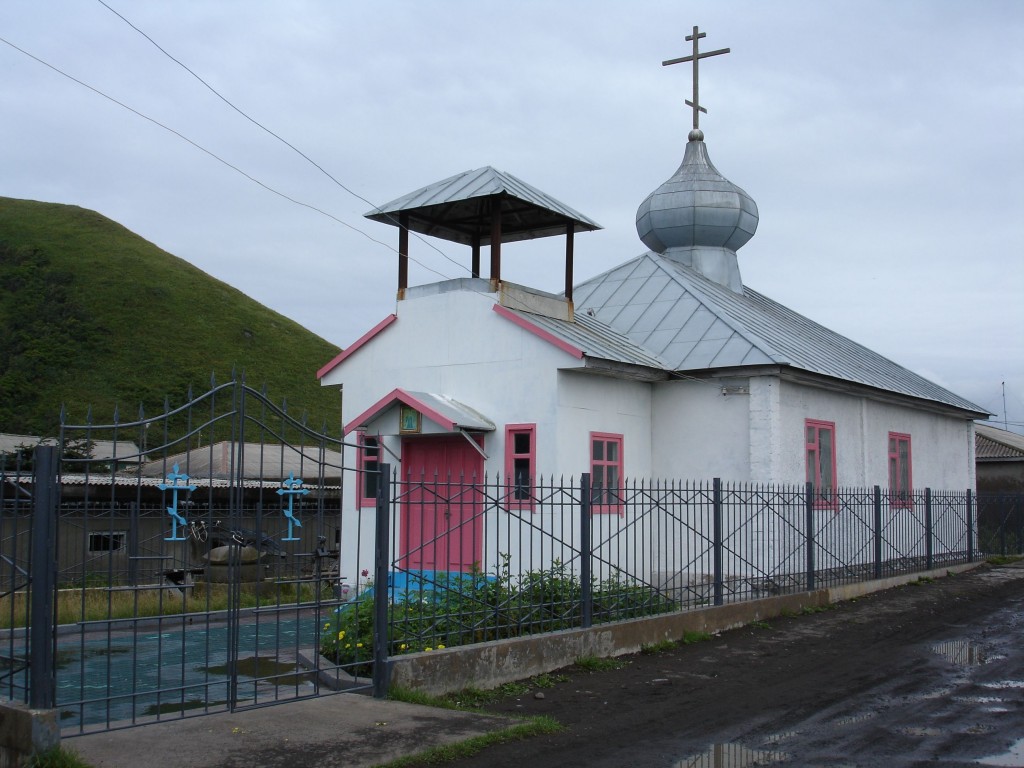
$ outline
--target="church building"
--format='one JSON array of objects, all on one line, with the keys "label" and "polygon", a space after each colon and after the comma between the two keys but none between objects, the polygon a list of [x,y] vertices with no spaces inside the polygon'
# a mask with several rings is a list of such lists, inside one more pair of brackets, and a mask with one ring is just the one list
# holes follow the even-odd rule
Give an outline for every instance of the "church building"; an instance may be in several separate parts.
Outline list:
[{"label": "church building", "polygon": [[[721,478],[737,482],[813,485],[824,507],[838,488],[882,486],[893,499],[908,499],[914,487],[963,490],[975,487],[974,419],[987,417],[984,409],[743,285],[738,251],[757,232],[758,210],[753,198],[714,168],[699,123],[696,61],[711,54],[698,54],[695,28],[693,55],[676,60],[694,64],[693,124],[679,169],[639,205],[635,223],[645,251],[601,275],[574,278],[575,234],[601,229],[594,221],[512,175],[487,167],[462,173],[405,195],[366,215],[399,230],[397,309],[317,372],[323,386],[343,385],[347,434],[358,446],[346,464],[366,470],[385,460],[404,478],[505,478],[515,488],[511,504],[519,509],[531,505],[530,485],[539,475],[572,478],[591,473],[596,512],[621,512],[602,491],[632,478],[678,480]],[[564,237],[564,292],[556,295],[506,281],[501,274],[502,257],[520,240],[550,236]],[[470,247],[469,277],[415,286],[408,285],[409,232]],[[374,475],[365,474],[345,488],[344,510],[372,509]],[[481,252],[486,245],[489,273],[482,273]]]}]

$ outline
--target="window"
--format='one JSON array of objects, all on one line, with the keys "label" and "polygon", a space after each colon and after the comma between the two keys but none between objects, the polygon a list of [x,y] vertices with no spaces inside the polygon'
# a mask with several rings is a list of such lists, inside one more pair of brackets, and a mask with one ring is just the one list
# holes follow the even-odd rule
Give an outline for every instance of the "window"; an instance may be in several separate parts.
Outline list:
[{"label": "window", "polygon": [[359,471],[358,475],[356,508],[375,507],[379,480],[380,458],[380,439],[376,436],[369,436],[362,432],[357,433],[358,453],[357,459]]},{"label": "window", "polygon": [[805,421],[806,449],[806,480],[813,485],[815,496],[815,507],[836,509],[836,480],[835,425],[831,422],[809,420]]},{"label": "window", "polygon": [[620,435],[591,432],[591,492],[592,511],[599,513],[622,513],[622,503],[620,495],[623,473],[623,437]]},{"label": "window", "polygon": [[126,544],[126,532],[120,531],[106,531],[108,532],[89,533],[88,538],[88,553],[105,553],[114,552],[123,549]]},{"label": "window", "polygon": [[532,509],[534,498],[532,482],[535,478],[535,446],[536,424],[511,424],[506,426],[505,441],[505,467],[506,483],[510,484],[509,497],[510,506]]},{"label": "window", "polygon": [[892,507],[901,508],[911,508],[913,504],[912,493],[911,448],[911,435],[890,432],[888,436],[888,464],[890,503]]}]

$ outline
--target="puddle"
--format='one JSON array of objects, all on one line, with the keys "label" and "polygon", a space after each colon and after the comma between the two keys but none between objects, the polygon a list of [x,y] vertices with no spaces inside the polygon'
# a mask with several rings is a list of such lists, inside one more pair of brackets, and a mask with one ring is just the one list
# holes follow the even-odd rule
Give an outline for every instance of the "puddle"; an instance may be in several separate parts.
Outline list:
[{"label": "puddle", "polygon": [[1000,704],[1005,703],[1005,699],[997,696],[953,696],[953,700],[958,702],[984,704]]},{"label": "puddle", "polygon": [[764,743],[769,746],[774,746],[783,741],[798,735],[800,731],[789,731],[771,735],[764,738]]},{"label": "puddle", "polygon": [[980,686],[989,689],[999,690],[1018,689],[1024,688],[1024,681],[1016,680],[1005,680],[1002,681],[979,683]]},{"label": "puddle", "polygon": [[[240,659],[236,662],[238,674],[260,680],[274,685],[295,686],[309,681],[310,677],[309,673],[295,673],[298,668],[298,664],[294,662],[287,663],[264,657],[253,656]],[[207,667],[202,670],[210,674],[228,675],[228,664],[220,665]]]},{"label": "puddle", "polygon": [[928,727],[905,727],[896,729],[905,735],[915,737],[923,737],[928,738],[942,736],[944,732],[941,729]]},{"label": "puddle", "polygon": [[767,750],[753,750],[738,744],[714,744],[704,753],[688,757],[674,764],[671,768],[750,768],[781,763],[786,761],[789,757],[785,753]]},{"label": "puddle", "polygon": [[990,756],[978,759],[976,762],[983,765],[992,766],[1017,767],[1024,765],[1024,739],[1020,739],[1010,747],[1006,753],[999,755]]},{"label": "puddle", "polygon": [[959,666],[969,666],[985,664],[989,660],[986,650],[975,641],[967,639],[940,642],[932,645],[931,650],[953,664]]},{"label": "puddle", "polygon": [[861,714],[849,716],[835,720],[834,724],[838,726],[844,726],[863,722],[871,719],[877,716],[877,713],[873,712],[867,712]]}]

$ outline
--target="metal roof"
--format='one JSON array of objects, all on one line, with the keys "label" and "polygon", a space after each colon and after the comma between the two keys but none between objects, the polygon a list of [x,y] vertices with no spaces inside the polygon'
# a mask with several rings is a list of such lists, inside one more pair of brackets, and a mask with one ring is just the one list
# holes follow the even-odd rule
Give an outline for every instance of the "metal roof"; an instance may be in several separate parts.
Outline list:
[{"label": "metal roof", "polygon": [[401,404],[410,406],[447,431],[455,432],[463,430],[482,431],[493,431],[496,427],[494,423],[478,411],[446,395],[426,392],[412,391],[396,388],[376,402],[365,411],[344,426],[344,433],[363,427],[386,411]]},{"label": "metal roof", "polygon": [[664,255],[648,252],[574,288],[574,300],[578,315],[592,308],[596,317],[629,337],[634,342],[663,359],[669,370],[681,372],[758,365],[781,365],[985,415],[986,410],[845,337],[830,330],[744,286],[742,294],[731,291]]},{"label": "metal roof", "polygon": [[487,166],[458,174],[405,195],[365,214],[365,218],[397,226],[399,213],[407,214],[409,229],[419,233],[469,245],[478,237],[481,245],[489,245],[491,236],[491,200],[500,197],[502,201],[502,241],[507,242],[565,234],[568,223],[573,222],[575,232],[599,230],[602,226],[568,206],[512,175]]},{"label": "metal roof", "polygon": [[650,368],[660,371],[667,370],[664,362],[648,350],[632,341],[629,337],[586,312],[576,312],[573,321],[559,319],[523,311],[508,309],[513,313],[583,352],[585,357]]},{"label": "metal roof", "polygon": [[975,424],[976,444],[976,460],[1024,460],[1024,435],[1011,432],[983,424]]},{"label": "metal roof", "polygon": [[315,444],[306,446],[271,444],[244,443],[240,452],[239,445],[224,441],[150,462],[140,470],[146,477],[163,477],[178,465],[181,471],[195,478],[227,478],[238,475],[239,461],[243,466],[242,477],[253,479],[280,480],[292,476],[313,482],[320,476],[321,466],[324,477],[337,480],[341,475],[343,460],[341,452],[318,448]]},{"label": "metal roof", "polygon": [[[143,461],[139,447],[132,441],[122,440],[117,441],[100,439],[82,438],[90,450],[89,454],[91,459],[102,461],[109,461],[115,459],[119,462],[130,463],[135,463]],[[38,436],[0,433],[0,453],[12,453],[20,449],[32,449],[38,445],[58,445],[58,440],[52,437],[42,438]],[[71,447],[82,441],[74,440],[68,440]]]}]

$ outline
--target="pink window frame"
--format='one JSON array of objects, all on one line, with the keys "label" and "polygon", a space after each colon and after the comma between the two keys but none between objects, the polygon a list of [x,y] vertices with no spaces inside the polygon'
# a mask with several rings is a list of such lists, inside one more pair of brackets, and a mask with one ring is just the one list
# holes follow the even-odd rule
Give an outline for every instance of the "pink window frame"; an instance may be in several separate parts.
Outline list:
[{"label": "pink window frame", "polygon": [[[808,481],[812,482],[814,487],[814,508],[838,510],[837,486],[836,437],[835,422],[806,419],[804,428],[805,460],[806,473]],[[831,434],[830,451],[831,482],[828,487],[823,487],[821,480],[820,463],[821,444],[820,435],[822,431],[827,431]],[[810,477],[811,471],[810,454],[812,450],[817,459],[813,468],[813,481]],[[807,430],[814,427],[815,437],[813,442],[807,442]]]},{"label": "pink window frame", "polygon": [[[510,509],[524,509],[533,510],[535,501],[534,486],[536,479],[536,424],[507,424],[505,430],[505,474],[507,489],[507,504]],[[529,482],[527,499],[516,499],[516,483],[515,462],[517,458],[526,458],[528,462],[528,472]],[[529,452],[525,454],[515,453],[515,436],[528,433],[530,439],[529,444]]]},{"label": "pink window frame", "polygon": [[368,496],[364,493],[367,467],[371,460],[367,446],[365,442],[368,436],[376,441],[376,456],[372,458],[379,466],[381,455],[381,439],[379,435],[368,435],[363,431],[358,431],[357,436],[357,463],[356,504],[357,509],[376,506],[376,499]]},{"label": "pink window frame", "polygon": [[[908,509],[913,507],[912,449],[911,435],[903,433],[888,432],[887,451],[888,456],[887,469],[889,473],[889,485],[890,507]],[[901,474],[899,452],[900,442],[905,442],[907,447],[907,489],[893,488],[893,473],[891,468],[892,462],[896,462],[896,474],[897,482]],[[896,440],[895,450],[889,449],[889,444]]]},{"label": "pink window frame", "polygon": [[[618,489],[622,487],[624,474],[624,439],[622,434],[597,432],[591,432],[588,447],[588,453],[592,487],[590,496],[593,498],[594,487],[595,467],[599,466],[606,467],[615,467],[618,480]],[[616,461],[600,460],[594,459],[594,444],[598,441],[606,443],[615,443],[618,447]],[[624,509],[621,499],[614,503],[608,504],[591,503],[591,514],[624,514]]]}]

